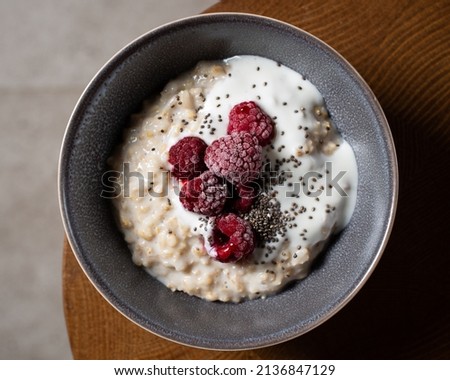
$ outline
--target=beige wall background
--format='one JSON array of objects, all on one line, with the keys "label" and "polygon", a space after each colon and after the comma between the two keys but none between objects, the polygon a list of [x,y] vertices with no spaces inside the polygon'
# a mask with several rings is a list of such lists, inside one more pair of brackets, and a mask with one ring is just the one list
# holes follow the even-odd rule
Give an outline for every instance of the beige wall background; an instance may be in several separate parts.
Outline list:
[{"label": "beige wall background", "polygon": [[207,0],[0,0],[0,246],[0,359],[70,359],[71,355],[65,327],[62,303],[61,274],[63,230],[58,207],[56,182],[59,151],[67,121],[78,98],[86,85],[102,65],[119,49],[146,31],[169,21],[198,13],[217,1]]}]

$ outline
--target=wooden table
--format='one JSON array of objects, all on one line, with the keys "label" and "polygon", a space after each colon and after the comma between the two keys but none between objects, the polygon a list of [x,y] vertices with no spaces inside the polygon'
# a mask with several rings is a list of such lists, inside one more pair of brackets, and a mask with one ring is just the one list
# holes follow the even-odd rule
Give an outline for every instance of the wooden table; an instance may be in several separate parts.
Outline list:
[{"label": "wooden table", "polygon": [[426,0],[409,1],[259,0],[223,0],[207,11],[236,11],[260,14],[289,22],[315,35],[336,49],[355,67],[371,87],[384,109],[394,137],[399,161],[400,185],[399,205],[393,233],[381,262],[363,289],[345,308],[323,325],[301,337],[274,347],[249,351],[229,352],[209,351],[185,347],[159,338],[135,325],[117,312],[98,294],[82,272],[66,242],[64,249],[63,275],[65,315],[73,356],[77,359],[277,359],[440,358],[450,359],[450,251],[448,242],[450,213],[448,196],[450,144],[450,2]]}]

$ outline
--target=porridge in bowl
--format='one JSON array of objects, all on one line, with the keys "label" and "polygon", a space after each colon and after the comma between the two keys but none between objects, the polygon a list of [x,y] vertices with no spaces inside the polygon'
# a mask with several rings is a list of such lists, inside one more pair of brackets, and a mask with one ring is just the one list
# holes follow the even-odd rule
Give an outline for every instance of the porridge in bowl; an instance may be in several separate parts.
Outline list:
[{"label": "porridge in bowl", "polygon": [[288,283],[306,277],[315,258],[323,249],[330,237],[344,228],[349,221],[356,202],[357,176],[356,161],[351,147],[338,133],[328,115],[323,98],[315,86],[296,72],[271,60],[255,56],[236,56],[223,61],[201,62],[193,69],[168,83],[159,97],[146,101],[141,112],[132,116],[129,127],[125,130],[123,143],[118,147],[108,162],[118,175],[113,200],[120,228],[131,250],[133,260],[173,291],[181,291],[212,301],[234,302],[268,296],[279,291]]}]

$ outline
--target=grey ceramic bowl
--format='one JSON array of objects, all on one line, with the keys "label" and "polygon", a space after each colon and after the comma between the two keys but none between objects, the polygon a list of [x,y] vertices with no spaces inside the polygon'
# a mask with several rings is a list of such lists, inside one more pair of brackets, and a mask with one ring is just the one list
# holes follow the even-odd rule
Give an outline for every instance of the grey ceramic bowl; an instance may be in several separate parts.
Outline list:
[{"label": "grey ceramic bowl", "polygon": [[[397,200],[397,163],[391,134],[383,113],[371,90],[351,66],[331,48],[306,32],[276,20],[245,14],[209,14],[185,19],[162,26],[142,36],[125,47],[104,66],[90,83],[81,97],[68,124],[61,152],[59,174],[59,189],[62,217],[69,241],[83,270],[98,290],[117,310],[142,327],[170,340],[189,345],[212,349],[247,349],[276,344],[298,336],[321,324],[342,308],[364,284],[380,258],[392,226]],[[305,75],[322,93],[335,125],[354,150],[358,165],[359,179],[356,209],[349,225],[329,246],[320,263],[307,278],[275,296],[236,304],[210,302],[178,292],[173,293],[132,262],[130,253],[115,223],[110,202],[100,197],[102,187],[100,179],[106,169],[106,161],[114,146],[119,143],[121,134],[131,114],[140,108],[143,100],[158,92],[167,81],[195,65],[198,61],[220,59],[241,54],[259,55],[279,62]]]}]

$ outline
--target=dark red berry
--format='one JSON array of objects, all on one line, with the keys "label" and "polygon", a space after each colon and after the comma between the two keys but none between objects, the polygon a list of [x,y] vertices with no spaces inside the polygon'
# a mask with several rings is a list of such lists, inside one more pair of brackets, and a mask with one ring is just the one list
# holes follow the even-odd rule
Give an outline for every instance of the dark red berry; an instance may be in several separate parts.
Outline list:
[{"label": "dark red berry", "polygon": [[260,145],[264,146],[268,145],[274,136],[274,124],[272,120],[268,115],[264,113],[258,105],[252,101],[243,102],[236,105],[232,108],[229,114],[229,122],[227,131],[229,135],[235,132],[240,132],[244,131],[250,133],[258,139]]},{"label": "dark red berry", "polygon": [[244,258],[251,254],[253,252],[255,245],[255,238],[251,226],[248,222],[234,214],[230,213],[219,216],[215,219],[215,224],[213,229],[211,243],[212,249],[209,254],[220,262],[235,262]]},{"label": "dark red berry", "polygon": [[213,173],[226,179],[230,182],[236,185],[246,183],[259,177],[262,165],[262,149],[255,137],[246,132],[239,132],[216,139],[206,150],[205,157],[205,162],[208,167]]},{"label": "dark red berry", "polygon": [[223,179],[216,177],[212,172],[208,171],[201,174],[200,176],[190,180],[185,183],[180,192],[180,201],[187,210],[207,216],[211,216],[218,215],[223,210],[227,195],[227,186]]},{"label": "dark red berry", "polygon": [[240,185],[236,186],[234,196],[231,202],[231,209],[240,213],[245,213],[249,211],[254,203],[256,198],[258,194],[258,191],[252,184],[248,184]]},{"label": "dark red berry", "polygon": [[171,172],[177,179],[191,179],[199,175],[203,172],[207,170],[204,160],[205,151],[208,145],[201,139],[197,137],[191,136],[189,137],[185,137],[172,146],[169,151],[169,162],[172,166]]}]

